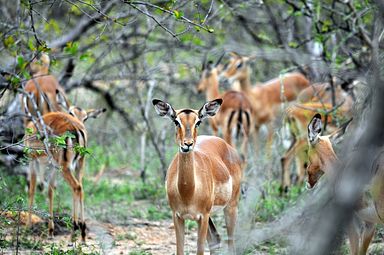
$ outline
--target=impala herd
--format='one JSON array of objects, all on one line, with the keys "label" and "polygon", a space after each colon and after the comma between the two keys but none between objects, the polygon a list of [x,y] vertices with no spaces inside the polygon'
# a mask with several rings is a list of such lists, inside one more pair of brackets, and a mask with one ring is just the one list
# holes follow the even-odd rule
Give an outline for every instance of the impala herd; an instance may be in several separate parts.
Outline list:
[{"label": "impala herd", "polygon": [[[292,160],[296,158],[297,180],[298,185],[303,183],[307,172],[307,188],[313,188],[322,174],[333,176],[334,166],[339,160],[333,149],[333,140],[344,133],[351,119],[353,102],[352,97],[340,88],[328,83],[312,84],[302,73],[288,73],[261,84],[252,85],[250,63],[254,59],[231,52],[226,65],[220,64],[222,56],[217,63],[204,61],[200,80],[196,88],[198,92],[205,92],[207,102],[198,110],[187,108],[176,110],[169,103],[153,98],[152,103],[158,116],[169,118],[175,127],[176,139],[178,150],[168,168],[166,180],[166,189],[168,201],[171,208],[176,236],[176,255],[184,254],[185,220],[190,219],[198,222],[197,254],[204,254],[205,241],[208,241],[210,252],[214,253],[220,245],[220,236],[212,219],[212,213],[221,208],[224,212],[230,253],[235,253],[234,236],[242,177],[249,155],[248,149],[249,145],[257,152],[259,148],[259,130],[262,125],[266,125],[268,129],[266,149],[272,145],[275,121],[280,118],[290,131],[292,139],[290,146],[281,157],[281,194],[285,195],[291,184],[290,168]],[[40,58],[31,63],[32,79],[25,84],[21,102],[25,117],[24,122],[26,130],[24,141],[30,160],[28,179],[29,207],[29,225],[31,220],[33,202],[36,185],[44,183],[44,170],[47,165],[52,169],[48,174],[49,219],[48,228],[51,237],[53,234],[53,197],[57,175],[61,174],[72,190],[73,198],[73,231],[80,229],[83,242],[86,238],[86,224],[84,218],[84,193],[82,185],[83,170],[87,148],[87,131],[84,123],[89,117],[97,118],[105,109],[84,110],[79,107],[71,105],[64,91],[55,77],[49,74],[49,57],[43,53]],[[374,233],[374,224],[380,222],[384,213],[384,186],[381,181],[384,176],[384,168],[380,157],[375,166],[376,174],[371,186],[376,192],[369,201],[365,198],[356,211],[355,221],[359,220],[366,225],[363,232],[353,226],[349,227],[348,234],[352,254],[365,254]],[[214,136],[197,135],[199,127],[206,118],[209,122]],[[232,89],[223,92],[220,85],[225,82],[232,85]],[[327,136],[321,135],[325,125],[332,133]],[[222,133],[223,139],[219,138]]]}]

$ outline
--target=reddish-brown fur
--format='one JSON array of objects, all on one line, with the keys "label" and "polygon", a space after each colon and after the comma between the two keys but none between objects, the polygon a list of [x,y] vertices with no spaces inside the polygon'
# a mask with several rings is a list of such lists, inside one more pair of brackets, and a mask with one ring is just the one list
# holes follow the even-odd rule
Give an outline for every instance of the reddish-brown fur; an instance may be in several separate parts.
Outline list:
[{"label": "reddish-brown fur", "polygon": [[[369,195],[362,195],[361,200],[356,209],[353,221],[348,228],[348,234],[351,252],[352,255],[362,255],[366,254],[370,243],[374,235],[376,223],[383,223],[384,209],[384,185],[383,181],[384,175],[384,153],[380,152],[376,159],[367,171],[372,171],[375,173],[369,187]],[[325,136],[320,136],[321,129],[316,131],[316,121],[321,126],[320,116],[313,117],[308,126],[308,138],[309,150],[308,154],[309,160],[309,164],[307,169],[308,173],[308,185],[312,188],[317,182],[322,174],[324,174],[329,177],[334,175],[335,165],[340,162],[334,151],[332,142],[336,136],[340,136],[344,132],[346,127],[343,127],[335,131],[331,135]],[[362,221],[364,226],[363,232],[361,232],[360,226],[356,226],[356,221]]]},{"label": "reddish-brown fur", "polygon": [[[83,196],[84,198],[82,183],[84,160],[85,155],[75,149],[77,147],[87,147],[87,132],[84,125],[84,121],[89,117],[96,117],[106,110],[104,109],[85,111],[77,107],[71,107],[70,114],[59,112],[51,112],[42,116],[43,126],[39,121],[37,128],[33,122],[29,122],[27,126],[28,133],[24,137],[26,147],[29,148],[31,160],[29,170],[29,226],[31,221],[31,213],[36,185],[37,177],[41,170],[39,164],[46,164],[51,157],[54,167],[50,173],[48,190],[49,202],[49,209],[50,217],[48,226],[50,235],[53,235],[54,226],[53,217],[53,195],[55,187],[55,175],[60,172],[65,180],[71,188],[73,193],[73,218],[74,230],[80,228],[83,242],[86,235],[86,225],[84,219],[84,207]],[[66,137],[64,148],[56,145],[52,141],[55,137],[65,135],[68,131],[74,138]],[[45,137],[50,139],[45,139],[45,145],[43,141]],[[79,209],[79,214],[76,210]]]},{"label": "reddish-brown fur", "polygon": [[[297,98],[300,103],[289,106],[286,110],[286,119],[289,125],[289,128],[294,140],[292,144],[284,154],[281,159],[282,169],[282,178],[281,191],[286,192],[291,184],[289,166],[296,155],[298,162],[297,166],[298,178],[298,184],[303,183],[305,172],[305,165],[307,161],[305,150],[306,150],[306,128],[307,124],[316,112],[329,111],[333,109],[332,102],[332,95],[330,85],[326,83],[321,84],[315,84],[301,91]],[[353,101],[349,95],[337,87],[335,90],[335,97],[336,105],[340,106],[331,114],[327,115],[327,129],[331,131],[331,132],[336,129],[336,120],[346,119],[351,117],[351,113]],[[322,118],[323,123],[325,122],[325,118],[323,115]]]},{"label": "reddish-brown fur", "polygon": [[[233,236],[237,214],[237,206],[240,193],[240,183],[242,175],[241,161],[235,150],[221,138],[210,136],[197,136],[197,130],[196,125],[202,120],[217,113],[219,99],[209,102],[199,111],[191,109],[174,110],[169,104],[156,99],[152,101],[159,116],[166,116],[176,123],[176,139],[179,149],[168,169],[166,182],[168,201],[173,213],[173,218],[175,226],[177,250],[178,255],[184,255],[184,219],[197,220],[198,226],[197,254],[204,255],[204,245],[207,238],[212,253],[215,242],[210,222],[210,216],[214,206],[223,206],[226,219],[226,223],[229,240],[229,248],[234,252]],[[203,113],[214,104],[216,108],[209,114]]]},{"label": "reddish-brown fur", "polygon": [[286,74],[257,86],[252,86],[250,80],[250,71],[248,66],[249,58],[241,56],[232,52],[230,61],[226,66],[220,76],[229,80],[230,82],[239,81],[241,90],[247,95],[251,103],[253,116],[256,127],[256,135],[257,135],[259,127],[264,124],[268,124],[269,131],[268,138],[269,144],[271,143],[273,132],[271,124],[275,117],[279,104],[280,106],[282,102],[295,100],[299,92],[310,85],[309,81],[301,73],[292,73]]},{"label": "reddish-brown fur", "polygon": [[[33,93],[33,99],[35,102],[38,109],[34,108],[33,103],[30,98],[26,98],[25,97],[26,101],[22,100],[22,106],[26,113],[26,114],[30,113],[33,117],[37,117],[37,111],[40,111],[41,116],[49,112],[64,111],[69,109],[63,109],[63,106],[60,104],[64,104],[66,108],[69,108],[69,102],[65,95],[64,89],[60,85],[57,80],[53,75],[49,75],[49,57],[46,55],[42,55],[40,61],[36,61],[36,60],[31,63],[32,79],[27,82],[24,88],[25,93]],[[59,91],[61,98],[64,102],[58,102],[57,97]],[[30,118],[25,118],[24,122],[25,126],[26,126]]]},{"label": "reddish-brown fur", "polygon": [[197,86],[197,91],[200,92],[205,91],[207,101],[216,99],[217,98],[222,98],[223,102],[218,113],[214,117],[209,120],[215,136],[217,136],[218,128],[221,127],[223,134],[224,140],[232,146],[232,130],[235,130],[238,125],[240,125],[242,135],[241,152],[244,159],[247,159],[247,147],[250,130],[250,126],[252,125],[252,107],[247,97],[242,92],[234,91],[228,91],[220,94],[219,88],[218,71],[216,67],[207,66],[209,68],[204,69],[200,80]]}]

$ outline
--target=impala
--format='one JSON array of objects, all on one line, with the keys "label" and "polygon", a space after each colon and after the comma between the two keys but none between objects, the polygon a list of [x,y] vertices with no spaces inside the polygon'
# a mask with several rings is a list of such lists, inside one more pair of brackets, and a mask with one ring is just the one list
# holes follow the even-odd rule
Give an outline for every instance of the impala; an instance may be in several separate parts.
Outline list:
[{"label": "impala", "polygon": [[[354,220],[360,220],[365,224],[363,233],[352,224],[348,229],[348,235],[350,243],[350,248],[353,255],[361,255],[366,254],[370,243],[374,235],[376,223],[383,223],[384,207],[384,187],[383,183],[384,171],[384,153],[381,151],[367,171],[372,171],[374,175],[369,186],[368,195],[363,194],[357,206],[355,213]],[[334,174],[334,165],[340,162],[334,151],[332,142],[344,133],[348,123],[344,126],[330,135],[326,136],[321,136],[322,128],[322,123],[320,114],[316,114],[310,122],[308,126],[309,164],[307,169],[308,173],[308,184],[309,188],[313,188],[318,181],[321,175],[324,174],[329,176]]]},{"label": "impala", "polygon": [[[71,106],[69,113],[55,112],[48,113],[42,116],[43,124],[38,121],[37,125],[30,121],[26,128],[27,132],[24,138],[26,148],[28,149],[31,160],[29,166],[29,213],[28,226],[31,222],[32,208],[36,185],[37,173],[41,173],[41,165],[45,165],[50,161],[49,165],[54,167],[49,174],[48,188],[49,208],[49,212],[50,216],[48,224],[49,235],[53,236],[54,225],[53,218],[53,200],[56,175],[59,171],[72,190],[73,200],[73,230],[81,229],[82,240],[85,241],[86,233],[86,225],[84,219],[84,198],[82,182],[84,161],[84,157],[86,153],[87,139],[87,132],[83,123],[89,118],[97,118],[105,109],[90,110],[86,111],[78,107]],[[57,144],[54,140],[59,137],[64,137],[64,144]],[[44,134],[49,135],[46,138]]]},{"label": "impala", "polygon": [[213,100],[217,98],[222,98],[223,102],[218,113],[214,117],[209,120],[215,136],[217,135],[219,126],[221,127],[224,139],[228,144],[232,145],[232,130],[237,129],[236,136],[238,136],[241,131],[242,136],[241,149],[241,155],[245,161],[247,157],[247,148],[250,130],[252,109],[249,100],[242,92],[232,91],[228,91],[222,94],[220,93],[219,89],[218,70],[217,65],[213,66],[211,62],[203,65],[203,69],[201,78],[197,86],[197,91],[199,92],[205,91],[207,101]]},{"label": "impala", "polygon": [[32,79],[27,82],[24,88],[26,95],[23,95],[22,104],[24,111],[29,118],[25,118],[24,123],[26,127],[31,117],[37,117],[39,112],[40,116],[50,112],[62,111],[63,112],[69,108],[69,102],[65,95],[64,89],[60,85],[57,80],[53,75],[49,75],[49,68],[50,60],[47,54],[43,53],[40,58],[40,60],[33,60],[30,66],[32,74]]},{"label": "impala", "polygon": [[329,83],[324,83],[322,84],[314,84],[300,92],[297,99],[300,103],[289,106],[285,111],[287,123],[293,138],[291,146],[287,149],[281,159],[282,171],[282,177],[281,192],[286,193],[291,183],[290,172],[289,168],[292,160],[296,157],[297,161],[297,172],[298,176],[297,181],[299,185],[303,182],[305,174],[305,169],[307,162],[307,155],[306,151],[307,147],[306,136],[306,130],[307,124],[315,113],[322,112],[329,112],[327,118],[323,117],[322,121],[327,123],[327,127],[331,132],[337,129],[336,122],[345,118],[350,118],[353,102],[352,97],[345,92],[338,86],[335,91],[336,108],[332,104],[332,92]]},{"label": "impala", "polygon": [[166,186],[168,201],[172,211],[176,235],[177,255],[184,255],[185,218],[197,221],[198,227],[197,254],[204,255],[204,246],[206,238],[210,246],[211,255],[214,251],[213,247],[219,242],[218,234],[210,217],[215,208],[224,208],[229,250],[235,253],[233,236],[237,217],[237,208],[240,191],[240,183],[242,175],[241,160],[235,149],[219,137],[211,136],[197,136],[197,128],[203,120],[216,114],[223,100],[218,99],[205,103],[200,110],[186,109],[174,110],[170,104],[157,99],[153,99],[153,104],[158,115],[169,118],[176,125],[176,141],[179,151],[175,156],[167,171]]},{"label": "impala", "polygon": [[290,101],[295,100],[299,92],[303,89],[309,86],[309,82],[301,73],[292,73],[286,74],[281,77],[268,81],[259,86],[252,86],[250,79],[250,69],[248,64],[251,59],[250,57],[241,56],[236,53],[232,52],[230,61],[224,68],[219,77],[226,79],[231,83],[237,80],[240,85],[240,90],[244,92],[248,97],[252,107],[253,118],[256,126],[256,136],[261,125],[267,124],[268,128],[268,144],[271,143],[273,134],[272,123],[275,117],[279,105],[286,101]]}]

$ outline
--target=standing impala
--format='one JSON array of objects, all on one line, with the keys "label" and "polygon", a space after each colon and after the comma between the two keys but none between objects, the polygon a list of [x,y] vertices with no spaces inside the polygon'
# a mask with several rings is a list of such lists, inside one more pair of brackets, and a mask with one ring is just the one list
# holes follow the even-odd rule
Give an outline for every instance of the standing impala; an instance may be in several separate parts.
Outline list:
[{"label": "standing impala", "polygon": [[200,110],[186,109],[174,110],[170,104],[154,98],[152,102],[158,115],[169,118],[176,125],[176,140],[179,151],[175,156],[168,169],[166,181],[166,187],[169,205],[172,209],[176,235],[177,255],[184,255],[185,218],[197,221],[198,227],[197,254],[200,255],[204,254],[204,245],[207,238],[212,255],[213,247],[219,242],[216,230],[210,216],[213,211],[218,207],[224,208],[225,219],[227,228],[229,249],[235,253],[233,237],[237,215],[237,208],[240,191],[240,183],[242,175],[241,161],[235,150],[222,139],[214,136],[197,136],[197,128],[203,120],[216,114],[223,100],[218,99],[205,103]]},{"label": "standing impala", "polygon": [[[27,126],[27,132],[24,138],[26,146],[32,159],[29,166],[29,178],[30,182],[29,189],[29,212],[28,225],[31,224],[31,214],[36,184],[37,174],[40,168],[45,165],[51,160],[50,165],[54,166],[49,175],[48,195],[49,199],[49,212],[50,216],[48,226],[50,236],[53,236],[54,225],[53,218],[53,198],[55,186],[55,177],[59,171],[72,190],[73,200],[73,225],[74,231],[80,228],[81,232],[82,240],[85,241],[86,233],[86,225],[84,219],[84,198],[82,182],[84,161],[84,157],[86,153],[87,139],[87,132],[83,123],[89,118],[96,118],[106,109],[91,110],[85,111],[78,107],[72,106],[69,110],[69,114],[60,112],[53,112],[43,115],[42,119],[44,124],[43,126],[39,121],[36,127],[32,121]],[[63,143],[56,142],[59,137],[63,138]],[[44,128],[48,137],[44,137]],[[45,144],[42,140],[45,139]]]},{"label": "standing impala", "polygon": [[[49,112],[64,111],[68,110],[69,106],[69,102],[65,95],[64,89],[60,85],[57,80],[53,75],[49,75],[49,68],[50,60],[48,55],[43,52],[39,60],[35,60],[29,65],[32,73],[32,79],[27,82],[23,90],[29,95],[23,95],[22,104],[24,110],[27,116],[32,117],[37,117],[39,111],[40,116],[41,116]],[[25,118],[24,125],[26,126],[30,118]]]},{"label": "standing impala", "polygon": [[209,120],[215,136],[217,135],[219,126],[221,127],[224,139],[228,143],[232,146],[232,130],[237,129],[237,138],[240,131],[242,135],[241,150],[241,155],[245,161],[247,157],[247,149],[251,123],[252,108],[248,99],[242,92],[234,91],[228,91],[222,94],[219,91],[218,69],[217,66],[213,66],[211,62],[203,65],[203,69],[200,81],[197,86],[197,91],[200,92],[205,91],[207,101],[213,100],[217,98],[222,98],[223,102],[218,113],[214,117]]},{"label": "standing impala", "polygon": [[[371,181],[368,194],[363,194],[357,206],[355,213],[354,220],[361,220],[364,224],[364,230],[361,234],[361,230],[356,228],[353,223],[349,226],[348,231],[351,253],[354,255],[361,255],[366,254],[370,243],[374,235],[376,223],[383,223],[384,209],[384,155],[382,150],[366,171],[372,171],[374,175]],[[332,142],[344,133],[348,123],[328,136],[322,136],[322,123],[320,114],[316,114],[310,122],[308,126],[308,138],[309,150],[308,154],[310,162],[307,169],[308,173],[308,184],[309,188],[313,188],[318,181],[322,174],[330,176],[334,175],[334,167],[339,161],[333,149]]]},{"label": "standing impala", "polygon": [[268,144],[270,145],[273,135],[272,122],[274,119],[279,106],[285,101],[291,101],[296,99],[298,93],[303,89],[309,86],[309,82],[301,73],[290,73],[278,78],[266,82],[259,86],[252,86],[250,79],[250,69],[248,64],[251,58],[238,55],[237,53],[232,52],[230,61],[224,68],[220,75],[221,78],[225,78],[231,83],[237,80],[240,84],[240,90],[244,92],[248,97],[252,105],[252,110],[257,136],[260,125],[267,124],[268,126]]}]

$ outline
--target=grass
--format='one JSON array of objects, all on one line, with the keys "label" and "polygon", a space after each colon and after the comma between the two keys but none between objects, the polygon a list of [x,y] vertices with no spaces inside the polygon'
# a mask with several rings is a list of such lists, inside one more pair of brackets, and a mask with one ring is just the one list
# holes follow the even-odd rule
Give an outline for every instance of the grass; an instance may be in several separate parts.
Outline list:
[{"label": "grass", "polygon": [[284,196],[280,196],[280,192],[279,190],[280,186],[280,182],[276,181],[272,181],[264,184],[263,187],[263,195],[259,202],[256,206],[254,215],[256,215],[256,221],[261,222],[267,222],[272,221],[278,217],[287,207],[293,206],[296,202],[301,193],[305,191],[305,187],[293,186],[290,188],[288,193]]}]

